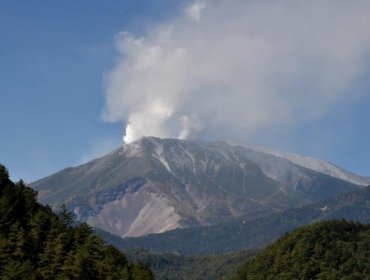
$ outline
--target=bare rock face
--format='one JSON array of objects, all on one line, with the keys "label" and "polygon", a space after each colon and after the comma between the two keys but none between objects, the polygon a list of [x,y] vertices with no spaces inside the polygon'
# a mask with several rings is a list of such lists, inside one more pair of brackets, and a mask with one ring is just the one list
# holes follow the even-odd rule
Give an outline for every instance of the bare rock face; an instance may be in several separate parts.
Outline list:
[{"label": "bare rock face", "polygon": [[167,198],[154,193],[147,192],[145,187],[136,192],[127,194],[121,198],[104,204],[96,216],[91,216],[86,220],[91,226],[103,229],[121,237],[131,237],[145,235],[151,233],[160,233],[181,227],[179,223],[181,217],[176,212],[175,208]]},{"label": "bare rock face", "polygon": [[145,137],[138,141],[120,148],[107,155],[80,166],[66,169],[31,184],[39,193],[39,200],[56,208],[64,204],[75,213],[79,220],[86,221],[93,226],[123,237],[138,236],[192,226],[213,225],[242,217],[246,220],[292,207],[310,203],[358,188],[370,181],[369,179],[358,176],[326,162],[312,159],[305,159],[299,156],[281,154],[264,149],[252,147],[233,146],[218,142],[214,143]]}]

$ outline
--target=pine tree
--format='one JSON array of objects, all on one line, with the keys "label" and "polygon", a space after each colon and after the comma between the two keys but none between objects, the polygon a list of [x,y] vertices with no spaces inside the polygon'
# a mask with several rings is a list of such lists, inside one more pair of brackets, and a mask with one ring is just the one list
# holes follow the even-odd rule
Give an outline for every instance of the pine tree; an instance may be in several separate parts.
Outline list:
[{"label": "pine tree", "polygon": [[147,267],[139,265],[130,265],[123,254],[113,247],[105,245],[102,239],[93,234],[92,230],[85,222],[74,227],[73,215],[63,206],[58,215],[54,214],[50,207],[38,204],[36,199],[37,193],[26,185],[22,180],[14,184],[9,179],[9,175],[6,167],[0,164],[0,279],[79,279],[109,279],[113,280],[154,279],[152,273]]},{"label": "pine tree", "polygon": [[0,184],[2,184],[6,181],[9,180],[9,173],[7,169],[4,165],[0,164]]}]

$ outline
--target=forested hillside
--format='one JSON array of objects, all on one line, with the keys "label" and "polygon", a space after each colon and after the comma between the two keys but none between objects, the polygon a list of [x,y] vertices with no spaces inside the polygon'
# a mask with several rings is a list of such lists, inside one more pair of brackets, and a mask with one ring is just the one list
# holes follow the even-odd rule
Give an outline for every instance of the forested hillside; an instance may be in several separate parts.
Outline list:
[{"label": "forested hillside", "polygon": [[128,259],[135,262],[145,263],[149,265],[155,276],[156,280],[226,280],[238,270],[245,262],[256,254],[256,252],[252,252],[243,251],[230,254],[203,256],[186,256],[170,253],[157,253],[141,250],[124,251]]},{"label": "forested hillside", "polygon": [[129,264],[125,256],[114,247],[105,245],[101,238],[93,234],[91,228],[85,223],[74,226],[71,214],[64,209],[57,215],[53,213],[50,207],[38,204],[36,200],[37,193],[20,181],[16,183],[10,182],[8,171],[4,166],[0,164],[0,279],[105,279],[148,280],[153,279],[152,272],[146,267],[140,264]]},{"label": "forested hillside", "polygon": [[241,280],[279,279],[284,280],[307,279],[346,279],[357,280],[370,279],[370,225],[365,225],[353,222],[349,222],[344,221],[326,221],[300,228],[283,237],[258,254],[255,258],[248,262],[234,279]]}]

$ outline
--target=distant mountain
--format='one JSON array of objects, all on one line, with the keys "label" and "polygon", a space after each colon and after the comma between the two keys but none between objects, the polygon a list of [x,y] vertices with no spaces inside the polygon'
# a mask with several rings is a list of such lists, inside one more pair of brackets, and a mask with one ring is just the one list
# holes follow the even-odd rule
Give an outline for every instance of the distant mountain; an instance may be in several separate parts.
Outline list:
[{"label": "distant mountain", "polygon": [[292,279],[369,279],[370,271],[369,259],[370,247],[370,225],[365,225],[357,223],[342,221],[326,221],[297,229],[293,232],[283,237],[275,243],[265,249],[254,258],[249,261],[233,279],[237,280],[252,279],[250,280],[267,279],[282,279],[287,280]]},{"label": "distant mountain", "polygon": [[264,217],[248,221],[241,219],[232,222],[205,227],[198,227],[174,230],[160,234],[151,234],[143,237],[127,238],[122,239],[98,230],[98,234],[103,237],[106,241],[123,250],[138,248],[144,249],[156,252],[173,252],[185,255],[206,255],[235,252],[242,250],[256,250],[264,247],[274,241],[282,235],[293,230],[297,227],[313,223],[320,220],[341,219],[351,220],[370,224],[370,187],[366,187],[352,192],[339,195],[337,198],[325,200],[315,204],[290,209]]},{"label": "distant mountain", "polygon": [[362,187],[370,180],[353,174],[327,162],[312,159],[302,160],[300,156],[284,155],[254,147],[233,146],[226,143],[218,142],[210,143],[198,141],[189,141],[174,139],[162,139],[151,137],[144,137],[138,141],[120,148],[107,155],[77,167],[69,168],[30,184],[33,188],[39,191],[39,198],[41,202],[57,207],[64,204],[76,214],[79,220],[86,221],[91,225],[122,237],[143,235],[151,233],[162,233],[173,229],[214,225],[233,221],[241,218],[246,221],[293,207],[311,203]]}]

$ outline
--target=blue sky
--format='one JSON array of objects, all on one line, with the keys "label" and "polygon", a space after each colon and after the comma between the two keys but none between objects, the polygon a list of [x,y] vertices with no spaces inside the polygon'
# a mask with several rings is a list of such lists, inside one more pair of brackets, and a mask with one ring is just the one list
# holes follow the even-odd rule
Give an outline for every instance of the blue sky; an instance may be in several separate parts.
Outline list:
[{"label": "blue sky", "polygon": [[[172,58],[166,65],[173,65],[175,74],[184,70],[179,65],[187,62],[187,53],[194,54],[188,61],[194,61],[198,56],[205,57],[203,47],[223,53],[228,52],[230,46],[235,46],[235,37],[221,32],[230,22],[229,17],[222,17],[223,5],[200,1],[196,2],[167,0],[153,1],[87,1],[77,0],[55,1],[5,1],[0,4],[0,116],[1,124],[0,147],[0,161],[8,167],[14,179],[22,178],[29,182],[69,166],[73,166],[107,152],[121,144],[126,125],[132,120],[131,127],[140,136],[140,130],[134,122],[148,117],[157,120],[148,131],[157,136],[171,136],[186,135],[206,140],[235,139],[329,160],[358,174],[370,176],[370,132],[369,128],[370,112],[369,57],[364,55],[368,42],[360,42],[343,50],[339,55],[348,54],[356,61],[361,57],[361,69],[354,71],[357,75],[339,89],[336,75],[334,86],[328,87],[328,91],[347,92],[340,95],[309,98],[301,104],[298,96],[294,106],[284,106],[285,98],[273,104],[278,122],[272,121],[273,117],[266,113],[252,123],[250,115],[230,113],[239,105],[232,102],[219,112],[219,106],[212,103],[213,87],[217,87],[204,72],[226,80],[219,86],[236,91],[244,86],[235,73],[250,70],[241,66],[236,70],[232,69],[234,56],[225,54],[225,71],[216,70],[213,57],[205,58],[203,72],[198,73],[202,79],[188,75],[175,85],[166,82],[165,90],[172,89],[179,93],[175,99],[165,97],[172,102],[165,114],[156,115],[158,110],[148,115],[149,109],[136,100],[142,88],[134,88],[134,97],[129,94],[126,87],[141,77],[131,69],[135,65],[129,61],[136,61],[155,46],[159,46],[161,58]],[[311,70],[299,67],[296,75],[307,74],[310,78],[297,78],[293,84],[288,86],[286,92],[300,91],[310,95],[317,91],[315,74],[318,66],[314,63]],[[159,38],[169,25],[174,29],[174,34],[164,46]],[[108,103],[116,103],[117,94],[111,90],[116,83],[122,92],[121,96],[124,103],[117,108]],[[152,69],[144,74],[168,73],[162,64],[152,64]],[[248,102],[243,91],[237,95],[229,95],[237,101],[243,100],[248,103],[257,96],[250,93]],[[285,83],[274,83],[262,97],[274,97],[275,87],[281,88]],[[230,42],[219,49],[207,45],[207,41],[214,43],[217,39]],[[265,13],[277,7],[257,7],[248,8]],[[206,107],[209,102],[212,110],[209,114],[196,106],[197,102]],[[162,83],[156,75],[155,80],[147,83],[154,88]],[[236,34],[252,23],[234,27]],[[164,97],[156,94],[150,97],[151,103]],[[221,33],[207,37],[213,27]],[[202,9],[206,12],[209,6],[202,25],[200,15]],[[324,108],[319,107],[321,98],[328,100]],[[252,48],[249,60],[259,55]],[[176,120],[181,119],[182,129],[177,129]],[[251,22],[259,22],[260,18],[250,16]],[[195,23],[187,22],[186,11]],[[130,33],[122,38],[118,34],[124,31]],[[271,107],[263,107],[260,111],[271,111]],[[259,33],[263,26],[259,24],[255,31]],[[293,13],[297,10],[288,8],[287,13]],[[300,116],[303,103],[312,109],[303,108]],[[226,114],[231,117],[212,117]],[[332,64],[324,64],[330,71]],[[240,1],[235,1],[235,6],[242,5]],[[267,39],[270,33],[262,33]],[[249,56],[243,52],[237,56]],[[196,96],[188,91],[199,92]],[[355,8],[350,16],[357,14]],[[226,14],[236,11],[226,10]],[[268,54],[276,54],[267,49]],[[178,75],[170,79],[176,81]],[[196,134],[188,132],[196,129]],[[217,25],[212,21],[218,18]],[[193,37],[198,41],[191,43]],[[126,76],[135,77],[127,80]],[[220,102],[225,103],[220,95]],[[338,74],[345,75],[345,71]]]}]

